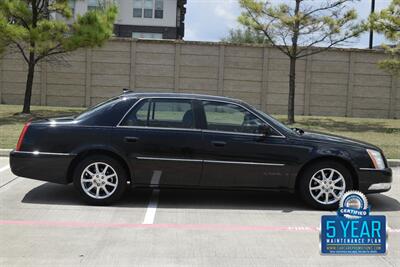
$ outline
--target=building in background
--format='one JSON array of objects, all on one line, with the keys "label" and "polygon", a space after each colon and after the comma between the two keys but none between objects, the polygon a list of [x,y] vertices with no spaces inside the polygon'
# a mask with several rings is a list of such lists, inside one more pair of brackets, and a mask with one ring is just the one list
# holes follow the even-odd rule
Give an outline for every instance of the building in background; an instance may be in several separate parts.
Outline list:
[{"label": "building in background", "polygon": [[[153,39],[183,39],[184,33],[184,21],[186,10],[185,5],[187,0],[115,0],[119,7],[119,13],[114,28],[115,35],[118,37],[127,37]],[[83,14],[89,10],[98,8],[100,1],[98,0],[70,0],[70,5],[73,11],[74,17],[80,14]]]}]

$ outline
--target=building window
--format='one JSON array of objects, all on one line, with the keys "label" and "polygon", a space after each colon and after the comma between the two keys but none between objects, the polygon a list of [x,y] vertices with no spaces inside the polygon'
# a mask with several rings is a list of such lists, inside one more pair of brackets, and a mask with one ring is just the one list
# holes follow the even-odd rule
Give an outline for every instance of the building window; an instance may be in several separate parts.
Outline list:
[{"label": "building window", "polygon": [[69,8],[71,9],[72,17],[74,17],[75,13],[75,0],[69,0],[68,3]]},{"label": "building window", "polygon": [[144,0],[144,18],[152,18],[153,16],[153,0]]},{"label": "building window", "polygon": [[162,33],[154,33],[138,32],[132,32],[132,38],[141,39],[163,39]]},{"label": "building window", "polygon": [[88,11],[94,10],[98,9],[99,5],[99,4],[98,0],[88,0],[88,8],[87,6]]},{"label": "building window", "polygon": [[162,19],[163,17],[163,0],[155,0],[155,18]]},{"label": "building window", "polygon": [[162,19],[164,14],[164,0],[133,0],[133,17],[138,18],[153,18]]},{"label": "building window", "polygon": [[143,7],[143,0],[134,0],[133,5],[133,17],[141,18],[142,17]]}]

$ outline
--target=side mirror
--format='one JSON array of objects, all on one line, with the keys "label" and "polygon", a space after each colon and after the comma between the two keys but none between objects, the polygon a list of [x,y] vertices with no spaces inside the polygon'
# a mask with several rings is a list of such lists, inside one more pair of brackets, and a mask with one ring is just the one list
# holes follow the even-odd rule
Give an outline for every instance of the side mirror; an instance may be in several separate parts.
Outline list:
[{"label": "side mirror", "polygon": [[265,124],[261,124],[263,125],[259,125],[258,130],[258,132],[264,136],[265,137],[271,135],[273,132],[272,128],[269,125]]}]

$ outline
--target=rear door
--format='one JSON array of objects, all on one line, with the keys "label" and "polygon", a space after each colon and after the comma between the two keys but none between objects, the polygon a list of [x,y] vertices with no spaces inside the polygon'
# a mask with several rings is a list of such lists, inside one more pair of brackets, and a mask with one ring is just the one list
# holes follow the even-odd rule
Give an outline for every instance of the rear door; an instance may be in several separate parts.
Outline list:
[{"label": "rear door", "polygon": [[286,142],[286,138],[277,132],[265,137],[259,133],[259,125],[266,123],[247,109],[234,103],[214,101],[201,101],[204,108],[204,128],[203,132],[204,142],[204,161],[201,185],[209,187],[255,187],[272,188],[283,187],[287,185],[288,172],[285,167],[286,155],[289,147]]},{"label": "rear door", "polygon": [[133,183],[146,185],[150,184],[157,185],[186,186],[198,185],[200,180],[202,165],[202,160],[200,156],[200,151],[202,144],[202,135],[200,130],[196,128],[196,106],[193,100],[186,99],[160,98],[142,99],[133,107],[117,128],[114,137],[115,141],[126,154],[125,156],[129,159],[134,171],[133,179]]}]

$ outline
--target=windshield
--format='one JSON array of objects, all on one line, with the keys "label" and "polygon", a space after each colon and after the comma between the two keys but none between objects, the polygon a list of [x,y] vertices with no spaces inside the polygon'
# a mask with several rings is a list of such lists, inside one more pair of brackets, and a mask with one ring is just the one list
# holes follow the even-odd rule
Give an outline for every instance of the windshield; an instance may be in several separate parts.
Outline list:
[{"label": "windshield", "polygon": [[108,108],[109,107],[115,104],[119,99],[119,97],[115,97],[103,102],[102,102],[92,107],[91,107],[84,111],[75,118],[75,119],[79,120],[87,117],[93,114],[102,109]]}]

